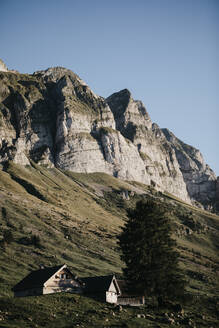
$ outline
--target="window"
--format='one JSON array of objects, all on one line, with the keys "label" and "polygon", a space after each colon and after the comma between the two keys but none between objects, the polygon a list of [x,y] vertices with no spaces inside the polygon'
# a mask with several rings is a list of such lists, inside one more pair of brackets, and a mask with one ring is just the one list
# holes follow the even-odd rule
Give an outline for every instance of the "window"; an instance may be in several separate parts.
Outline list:
[{"label": "window", "polygon": [[62,279],[66,279],[66,273],[62,273],[64,274],[60,274],[60,278]]}]

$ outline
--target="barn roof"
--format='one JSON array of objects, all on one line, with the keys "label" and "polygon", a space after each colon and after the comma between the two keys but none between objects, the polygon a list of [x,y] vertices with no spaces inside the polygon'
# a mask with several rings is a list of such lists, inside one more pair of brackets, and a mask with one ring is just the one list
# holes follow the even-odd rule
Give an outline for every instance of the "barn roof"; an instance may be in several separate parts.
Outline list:
[{"label": "barn roof", "polygon": [[130,293],[127,282],[124,280],[117,280],[119,286],[122,294],[121,296],[124,297],[130,295]]},{"label": "barn roof", "polygon": [[143,291],[142,293],[138,292],[134,289],[133,290],[133,286],[132,289],[128,281],[124,280],[117,280],[117,282],[121,291],[121,293],[120,297],[132,297],[143,296]]},{"label": "barn roof", "polygon": [[52,276],[57,272],[66,267],[66,265],[58,265],[60,266],[48,267],[34,271],[33,271],[29,274],[22,280],[12,288],[13,291],[24,290],[32,288],[41,287],[43,287],[44,283]]},{"label": "barn roof", "polygon": [[120,292],[119,287],[117,283],[116,279],[114,275],[109,275],[107,276],[98,276],[92,277],[80,278],[80,281],[84,284],[85,288],[85,292],[89,293],[102,292],[106,292],[109,288],[113,280],[118,291],[119,292]]}]

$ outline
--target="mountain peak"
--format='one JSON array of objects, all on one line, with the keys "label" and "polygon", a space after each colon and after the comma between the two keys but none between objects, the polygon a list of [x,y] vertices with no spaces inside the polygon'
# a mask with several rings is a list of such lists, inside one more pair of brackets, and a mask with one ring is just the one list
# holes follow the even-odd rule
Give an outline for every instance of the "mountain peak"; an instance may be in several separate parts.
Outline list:
[{"label": "mountain peak", "polygon": [[68,75],[73,77],[74,78],[79,78],[74,72],[69,69],[59,66],[55,67],[51,67],[44,70],[37,71],[33,73],[34,76],[38,76],[40,75],[44,78],[49,79],[49,78],[53,80],[56,82],[65,75]]},{"label": "mountain peak", "polygon": [[125,112],[128,106],[128,105],[132,98],[131,96],[131,92],[127,89],[124,89],[120,91],[112,94],[112,95],[107,98],[106,97],[106,101],[109,105],[115,117],[119,116]]},{"label": "mountain peak", "polygon": [[131,93],[128,89],[124,89],[122,90],[121,90],[117,92],[116,92],[109,96],[106,100],[108,102],[109,100],[109,102],[113,100],[114,101],[121,101],[121,100],[125,102],[126,103],[128,103],[131,98]]},{"label": "mountain peak", "polygon": [[85,82],[75,73],[71,70],[64,67],[58,66],[54,67],[51,67],[45,70],[42,70],[34,72],[33,75],[34,76],[43,78],[45,82],[52,82],[56,83],[60,80],[65,77],[65,78],[72,87],[78,86],[81,87],[88,92],[96,99],[100,99],[100,97],[93,92],[89,87],[86,82]]}]

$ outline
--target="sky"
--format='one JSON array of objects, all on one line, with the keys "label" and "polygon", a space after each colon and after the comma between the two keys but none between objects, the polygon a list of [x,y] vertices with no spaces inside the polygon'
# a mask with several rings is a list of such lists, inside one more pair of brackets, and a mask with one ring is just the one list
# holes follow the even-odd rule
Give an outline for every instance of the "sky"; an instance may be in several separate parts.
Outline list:
[{"label": "sky", "polygon": [[215,172],[219,176],[219,64],[219,0],[68,0],[0,0],[0,57],[10,69],[15,69],[23,73],[28,73],[54,66],[61,66],[71,69],[81,77],[91,88],[96,94],[107,97],[113,93],[126,88],[130,90],[134,99],[141,100],[145,105],[153,122],[157,123],[162,128],[168,128],[181,140],[199,149],[202,153],[205,160]]}]

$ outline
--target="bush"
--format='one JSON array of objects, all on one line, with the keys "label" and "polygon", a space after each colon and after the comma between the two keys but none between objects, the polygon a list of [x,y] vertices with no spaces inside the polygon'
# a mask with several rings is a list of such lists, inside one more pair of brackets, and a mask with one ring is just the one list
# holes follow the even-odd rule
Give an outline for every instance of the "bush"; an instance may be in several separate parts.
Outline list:
[{"label": "bush", "polygon": [[34,235],[34,234],[29,237],[24,237],[20,238],[18,242],[21,244],[25,245],[27,246],[32,245],[36,247],[40,248],[42,247],[40,237],[38,235]]},{"label": "bush", "polygon": [[14,240],[13,234],[12,234],[11,230],[4,230],[3,233],[3,239],[4,243],[9,244]]},{"label": "bush", "polygon": [[30,244],[34,245],[36,247],[40,248],[41,246],[40,241],[40,237],[37,235],[32,235],[30,238]]},{"label": "bush", "polygon": [[6,218],[7,212],[6,214],[6,210],[3,206],[2,209],[2,218]]}]

